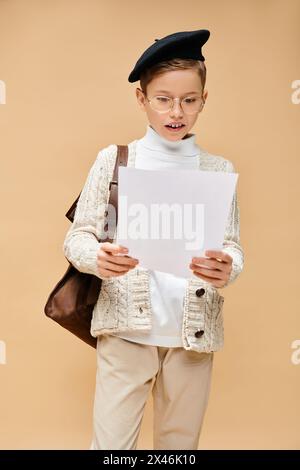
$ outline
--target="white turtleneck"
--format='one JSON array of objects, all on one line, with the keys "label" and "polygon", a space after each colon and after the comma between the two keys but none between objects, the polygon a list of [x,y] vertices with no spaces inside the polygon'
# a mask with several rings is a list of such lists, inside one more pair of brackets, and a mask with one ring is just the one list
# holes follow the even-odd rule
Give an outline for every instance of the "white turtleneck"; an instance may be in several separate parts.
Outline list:
[{"label": "white turtleneck", "polygon": [[[152,328],[150,332],[143,333],[139,332],[120,333],[114,334],[120,337],[135,342],[152,345],[170,347],[183,347],[181,335],[183,314],[183,301],[187,283],[187,279],[178,277],[171,274],[158,271],[149,270],[152,313]],[[186,138],[176,141],[170,141],[162,136],[149,125],[147,125],[146,135],[137,141],[135,167],[141,169],[155,170],[171,168],[190,169],[199,169],[200,148],[195,142],[196,134],[188,134]]]}]

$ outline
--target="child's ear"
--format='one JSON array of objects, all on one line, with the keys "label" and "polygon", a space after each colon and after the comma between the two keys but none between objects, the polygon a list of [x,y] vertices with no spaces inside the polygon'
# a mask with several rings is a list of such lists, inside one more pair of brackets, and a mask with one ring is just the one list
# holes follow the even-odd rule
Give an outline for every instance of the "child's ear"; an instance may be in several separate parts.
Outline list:
[{"label": "child's ear", "polygon": [[138,102],[139,105],[142,109],[143,111],[145,108],[145,103],[144,105],[145,101],[144,96],[142,92],[139,88],[136,88],[136,95]]},{"label": "child's ear", "polygon": [[138,99],[143,99],[144,97],[142,90],[140,88],[136,88],[136,95]]},{"label": "child's ear", "polygon": [[204,101],[206,101],[208,94],[208,90],[204,90],[203,95]]}]

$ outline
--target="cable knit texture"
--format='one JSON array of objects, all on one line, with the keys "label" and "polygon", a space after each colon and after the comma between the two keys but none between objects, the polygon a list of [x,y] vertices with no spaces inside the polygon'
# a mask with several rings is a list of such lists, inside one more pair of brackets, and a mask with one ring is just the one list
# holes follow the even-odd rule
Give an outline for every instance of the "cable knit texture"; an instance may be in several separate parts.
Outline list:
[{"label": "cable knit texture", "polygon": [[[109,183],[112,178],[117,152],[117,145],[112,144],[100,151],[89,173],[77,204],[74,220],[67,233],[63,245],[64,255],[79,271],[95,275],[101,278],[97,270],[97,255],[104,226],[104,214],[109,195]],[[151,327],[151,305],[149,281],[149,270],[142,268],[136,267],[124,275],[102,280],[102,285],[98,300],[94,307],[91,328],[91,334],[96,337],[106,333],[116,333],[128,331],[149,331]],[[191,275],[188,281],[184,299],[184,305],[182,329],[182,342],[185,349],[200,352],[210,352],[222,349],[224,342],[223,309],[224,297],[210,283]],[[237,196],[237,191],[235,191],[225,231],[223,251],[228,253],[233,259],[233,269],[226,286],[232,283],[242,271],[244,260],[243,250],[240,244],[240,220]],[[234,172],[234,166],[230,161],[220,156],[212,155],[201,148],[199,163],[199,171],[213,171]],[[135,167],[135,160],[137,139],[129,143],[128,166]]]}]

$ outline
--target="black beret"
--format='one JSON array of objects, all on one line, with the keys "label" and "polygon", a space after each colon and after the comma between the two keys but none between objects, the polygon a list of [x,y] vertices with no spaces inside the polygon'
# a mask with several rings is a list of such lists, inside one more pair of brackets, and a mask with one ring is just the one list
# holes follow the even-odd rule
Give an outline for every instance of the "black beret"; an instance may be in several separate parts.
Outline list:
[{"label": "black beret", "polygon": [[139,80],[141,72],[145,69],[150,67],[162,61],[169,60],[175,58],[191,59],[203,61],[206,60],[202,54],[201,47],[206,43],[211,33],[205,29],[200,30],[177,32],[164,37],[160,39],[155,39],[155,42],[151,46],[147,48],[138,60],[134,68],[131,72],[128,78],[129,83]]}]

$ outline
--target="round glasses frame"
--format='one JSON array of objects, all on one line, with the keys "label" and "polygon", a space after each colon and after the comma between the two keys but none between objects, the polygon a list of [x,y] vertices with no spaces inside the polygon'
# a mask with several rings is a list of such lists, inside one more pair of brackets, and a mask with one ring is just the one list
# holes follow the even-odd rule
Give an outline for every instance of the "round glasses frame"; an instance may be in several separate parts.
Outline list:
[{"label": "round glasses frame", "polygon": [[[160,114],[164,114],[168,112],[172,109],[174,105],[174,101],[176,100],[181,103],[180,104],[182,111],[186,113],[187,114],[191,115],[199,113],[202,109],[204,105],[204,101],[202,95],[201,97],[202,105],[199,110],[192,113],[184,111],[182,108],[181,104],[183,100],[187,98],[187,97],[181,99],[178,97],[173,98],[167,97],[168,98],[171,100],[171,105],[169,109],[165,111],[159,111],[153,107],[151,103],[151,99],[149,100],[146,94],[142,89],[141,92],[142,92],[149,103],[152,109]],[[166,96],[160,95],[155,95],[155,97],[164,97]]]}]

